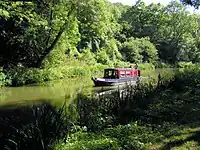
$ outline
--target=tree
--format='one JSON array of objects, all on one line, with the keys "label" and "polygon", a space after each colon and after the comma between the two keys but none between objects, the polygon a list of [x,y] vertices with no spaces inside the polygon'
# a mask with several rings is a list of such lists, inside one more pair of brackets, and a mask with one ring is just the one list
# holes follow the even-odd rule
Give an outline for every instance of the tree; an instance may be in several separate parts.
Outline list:
[{"label": "tree", "polygon": [[[161,24],[161,20],[164,7],[162,5],[158,4],[152,4],[148,6],[143,2],[138,2],[137,4],[127,10],[125,14],[122,17],[123,22],[127,22],[132,27],[128,27],[128,25],[124,26],[125,33],[129,32],[128,37],[129,39],[132,35],[132,37],[136,37],[140,38],[148,36],[153,40],[157,37],[157,33],[159,28]],[[128,28],[128,32],[127,30]]]},{"label": "tree", "polygon": [[1,32],[0,36],[5,41],[1,43],[3,48],[1,55],[2,59],[3,57],[2,64],[15,62],[16,63],[21,63],[25,66],[30,67],[40,67],[42,62],[47,56],[55,47],[64,32],[71,27],[70,25],[74,18],[74,14],[79,6],[76,5],[81,3],[74,1],[52,1],[23,2],[22,1],[10,2],[5,1],[0,3],[1,17]]},{"label": "tree", "polygon": [[125,61],[128,61],[132,63],[139,63],[143,62],[154,63],[156,60],[157,62],[157,50],[153,44],[149,40],[149,38],[130,38],[128,41],[123,43],[121,48],[120,50]]},{"label": "tree", "polygon": [[200,0],[180,0],[182,3],[188,5],[196,7],[194,8],[199,8],[200,4]]},{"label": "tree", "polygon": [[[162,22],[162,26],[160,26],[158,39],[157,43],[157,47],[159,50],[159,57],[164,60],[170,63],[174,63],[177,61],[189,61],[188,50],[189,50],[187,46],[186,47],[186,43],[188,43],[188,37],[193,38],[192,34],[193,35],[195,35],[196,31],[198,25],[196,21],[196,17],[195,17],[188,12],[187,12],[185,7],[179,3],[174,1],[175,2],[171,2],[166,8],[165,11],[165,15],[163,15]],[[187,23],[190,22],[190,24]]]},{"label": "tree", "polygon": [[79,29],[81,36],[81,40],[79,43],[78,48],[80,52],[85,49],[88,48],[92,49],[93,51],[94,52],[104,46],[106,40],[107,40],[113,36],[112,26],[116,23],[115,22],[112,17],[111,13],[109,9],[109,4],[104,0],[83,0],[84,4],[79,9],[77,13],[77,18],[79,22]]}]

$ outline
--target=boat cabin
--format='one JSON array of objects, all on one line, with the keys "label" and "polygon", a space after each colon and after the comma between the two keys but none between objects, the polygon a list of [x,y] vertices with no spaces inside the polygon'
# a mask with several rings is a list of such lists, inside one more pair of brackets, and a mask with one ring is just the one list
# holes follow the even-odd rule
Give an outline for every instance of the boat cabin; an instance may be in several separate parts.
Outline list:
[{"label": "boat cabin", "polygon": [[130,78],[140,76],[140,70],[132,68],[107,68],[109,69],[105,69],[104,72],[104,78],[109,79],[115,79],[126,78]]}]

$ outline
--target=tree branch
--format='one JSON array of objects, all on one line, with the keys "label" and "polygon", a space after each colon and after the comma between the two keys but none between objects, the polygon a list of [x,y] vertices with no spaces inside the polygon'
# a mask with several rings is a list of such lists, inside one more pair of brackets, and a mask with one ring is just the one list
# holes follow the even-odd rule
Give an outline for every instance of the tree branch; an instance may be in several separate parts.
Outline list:
[{"label": "tree branch", "polygon": [[75,5],[73,4],[71,7],[71,8],[66,17],[68,18],[66,19],[64,24],[63,25],[60,29],[60,31],[59,31],[51,45],[45,49],[45,50],[42,54],[40,58],[38,60],[36,66],[39,67],[40,67],[42,62],[46,57],[54,48],[59,40],[62,34],[68,26],[69,22],[68,22],[69,20],[68,19],[71,15],[75,9]]}]

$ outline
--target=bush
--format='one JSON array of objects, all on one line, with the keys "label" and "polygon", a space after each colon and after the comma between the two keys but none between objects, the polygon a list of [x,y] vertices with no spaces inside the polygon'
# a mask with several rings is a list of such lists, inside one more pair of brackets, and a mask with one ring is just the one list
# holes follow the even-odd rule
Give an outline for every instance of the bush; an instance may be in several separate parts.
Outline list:
[{"label": "bush", "polygon": [[7,72],[6,73],[10,78],[10,80],[7,80],[6,75],[5,77],[3,73],[2,76],[2,81],[6,83],[6,86],[9,82],[13,86],[20,86],[29,84],[40,83],[47,81],[57,80],[67,78],[77,77],[86,76],[90,76],[94,74],[96,74],[101,71],[107,66],[98,64],[100,65],[87,66],[75,67],[65,67],[47,68],[43,69],[31,68],[18,68],[10,70]]},{"label": "bush", "polygon": [[120,50],[125,61],[128,61],[132,63],[141,63],[143,62],[154,63],[156,62],[158,57],[157,56],[157,50],[153,44],[153,43],[150,42],[149,38],[140,38],[142,39],[136,38],[130,38],[128,42],[123,43],[121,48]]},{"label": "bush", "polygon": [[94,52],[93,54],[90,49],[88,49],[84,50],[80,55],[80,58],[79,59],[88,65],[95,65],[96,63]]},{"label": "bush", "polygon": [[107,55],[108,55],[111,61],[117,60],[121,60],[122,58],[122,56],[120,52],[119,51],[118,47],[120,43],[115,39],[113,38],[110,39],[105,42],[105,45],[103,49],[101,50],[104,51],[105,51]]},{"label": "bush", "polygon": [[118,60],[118,61],[113,62],[113,66],[117,68],[118,66],[120,68],[126,66],[126,67],[130,67],[130,64],[129,63]]},{"label": "bush", "polygon": [[155,66],[153,64],[149,63],[143,63],[138,65],[139,67],[139,69],[144,70],[154,70],[155,68]]},{"label": "bush", "polygon": [[52,150],[53,148],[54,141],[65,138],[71,126],[67,117],[66,111],[65,107],[58,109],[46,103],[38,105],[34,105],[33,107],[22,106],[22,107],[15,108],[15,106],[7,106],[6,108],[2,108],[0,111],[0,149],[8,149],[12,150],[16,149],[21,150]]},{"label": "bush", "polygon": [[115,139],[100,135],[91,133],[86,133],[81,131],[73,134],[67,139],[66,144],[58,143],[56,144],[54,149],[57,150],[84,150],[82,149],[89,150],[115,150],[119,149],[119,148]]},{"label": "bush", "polygon": [[152,132],[151,128],[150,128],[143,126],[138,125],[137,122],[135,122],[130,124],[124,125],[119,125],[115,127],[111,128],[107,128],[103,131],[94,133],[82,131],[83,130],[74,133],[68,137],[68,138],[65,142],[66,144],[60,142],[55,145],[55,150],[83,150],[81,149],[95,150],[99,149],[106,150],[117,150],[124,149],[139,150],[144,149],[146,144],[149,143],[154,143],[160,140],[162,137],[157,134]]},{"label": "bush", "polygon": [[179,62],[175,65],[179,68],[193,68],[197,65],[192,63],[193,62]]},{"label": "bush", "polygon": [[132,122],[131,124],[123,125],[119,125],[113,128],[110,128],[106,129],[103,131],[104,135],[105,135],[111,138],[111,137],[117,139],[119,147],[123,148],[121,149],[126,149],[137,150],[144,149],[146,144],[149,143],[154,143],[160,140],[162,138],[155,132],[153,132],[151,128],[139,125],[137,122]]},{"label": "bush", "polygon": [[157,68],[172,68],[174,67],[169,64],[161,62],[157,62],[155,66]]},{"label": "bush", "polygon": [[11,81],[9,77],[4,73],[2,68],[0,68],[0,88],[2,86],[6,86],[11,85]]},{"label": "bush", "polygon": [[105,50],[99,50],[98,52],[97,50],[96,57],[97,63],[100,63],[104,65],[109,65],[110,63],[110,59]]},{"label": "bush", "polygon": [[42,69],[30,68],[17,68],[15,69],[9,70],[9,72],[7,72],[7,73],[11,79],[12,81],[12,86],[20,86],[28,84],[39,83],[46,81],[48,81],[48,79],[47,79],[50,75],[49,71],[47,74],[47,70]]}]

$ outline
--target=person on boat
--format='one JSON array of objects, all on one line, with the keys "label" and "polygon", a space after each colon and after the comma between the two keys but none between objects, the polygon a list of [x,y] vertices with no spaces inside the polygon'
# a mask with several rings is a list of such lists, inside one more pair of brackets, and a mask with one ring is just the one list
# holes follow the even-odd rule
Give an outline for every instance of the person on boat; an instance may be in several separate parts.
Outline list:
[{"label": "person on boat", "polygon": [[115,74],[113,70],[112,72],[111,79],[114,79],[115,78]]},{"label": "person on boat", "polygon": [[138,69],[138,64],[136,62],[135,66],[135,69]]}]

